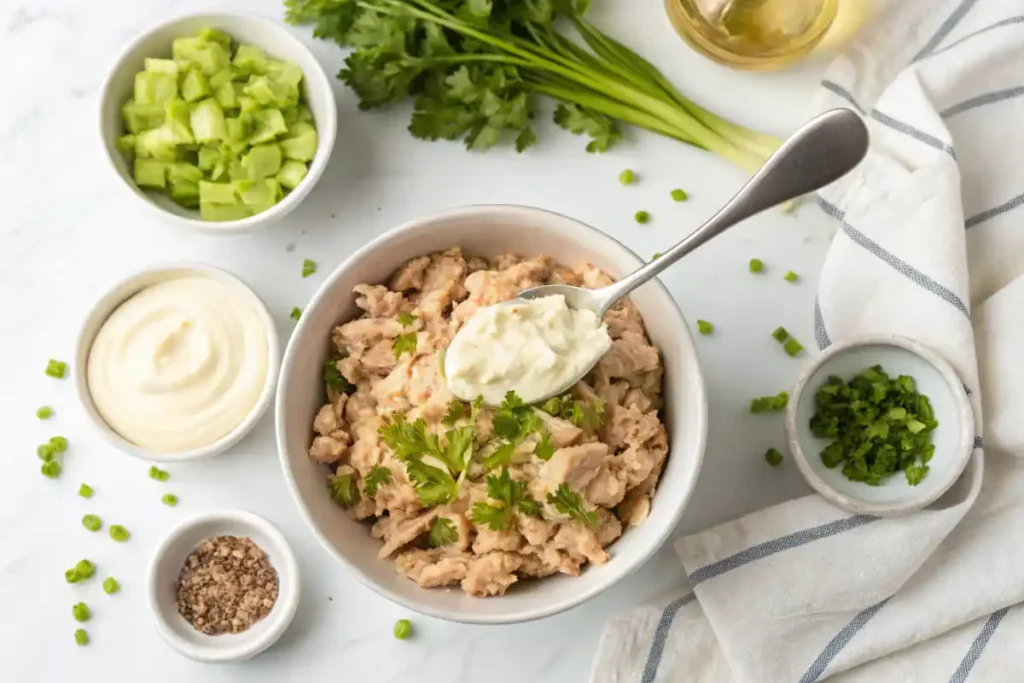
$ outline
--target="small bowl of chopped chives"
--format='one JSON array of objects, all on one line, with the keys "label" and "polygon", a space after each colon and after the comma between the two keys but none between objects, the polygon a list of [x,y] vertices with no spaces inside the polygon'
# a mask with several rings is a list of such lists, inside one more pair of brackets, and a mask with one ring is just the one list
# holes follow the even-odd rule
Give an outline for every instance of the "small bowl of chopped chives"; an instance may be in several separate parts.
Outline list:
[{"label": "small bowl of chopped chives", "polygon": [[833,346],[815,358],[800,376],[787,410],[786,425],[790,448],[799,469],[810,485],[831,503],[850,512],[890,517],[911,512],[932,504],[955,483],[971,458],[975,436],[974,412],[964,386],[952,366],[936,352],[910,339],[893,335],[871,335]]},{"label": "small bowl of chopped chives", "polygon": [[277,23],[255,15],[240,13],[211,13],[178,17],[140,34],[124,49],[103,85],[100,98],[100,131],[107,158],[133,195],[160,216],[204,232],[220,234],[247,231],[279,219],[296,207],[317,182],[328,162],[336,136],[337,116],[332,86],[319,63],[306,46]]}]

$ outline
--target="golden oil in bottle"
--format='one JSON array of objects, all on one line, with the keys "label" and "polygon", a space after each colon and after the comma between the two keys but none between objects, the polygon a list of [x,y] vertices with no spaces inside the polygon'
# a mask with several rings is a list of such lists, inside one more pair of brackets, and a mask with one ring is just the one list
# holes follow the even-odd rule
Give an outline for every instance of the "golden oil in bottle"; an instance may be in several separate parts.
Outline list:
[{"label": "golden oil in bottle", "polygon": [[[827,34],[837,15],[840,0],[665,0],[667,13],[676,30],[692,47],[714,60],[732,67],[751,70],[771,70],[785,67],[809,54]],[[867,0],[843,0],[844,3],[859,3]]]}]

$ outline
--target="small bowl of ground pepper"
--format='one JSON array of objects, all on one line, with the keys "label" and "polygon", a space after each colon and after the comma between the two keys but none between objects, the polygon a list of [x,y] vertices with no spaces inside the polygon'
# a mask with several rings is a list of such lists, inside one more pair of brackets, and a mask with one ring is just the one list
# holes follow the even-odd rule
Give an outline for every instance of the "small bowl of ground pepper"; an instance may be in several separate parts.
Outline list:
[{"label": "small bowl of ground pepper", "polygon": [[299,598],[298,568],[292,551],[284,537],[270,522],[254,514],[238,510],[227,510],[193,516],[175,527],[159,546],[150,565],[148,585],[150,603],[160,634],[171,647],[192,660],[210,662],[224,662],[248,659],[270,647],[285,631],[294,617]]},{"label": "small bowl of ground pepper", "polygon": [[816,357],[802,373],[787,409],[786,428],[793,458],[808,483],[833,505],[854,513],[884,516],[905,514],[932,504],[955,483],[971,458],[975,439],[974,414],[966,389],[953,367],[936,352],[915,341],[894,335],[873,335],[838,344]]}]

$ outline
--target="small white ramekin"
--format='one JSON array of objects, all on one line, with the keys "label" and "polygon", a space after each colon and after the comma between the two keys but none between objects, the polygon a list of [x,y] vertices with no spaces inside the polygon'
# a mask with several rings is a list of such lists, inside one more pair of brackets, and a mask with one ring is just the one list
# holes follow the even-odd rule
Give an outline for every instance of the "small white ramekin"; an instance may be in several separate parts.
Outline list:
[{"label": "small white ramekin", "polygon": [[[169,463],[208,458],[221,454],[238,442],[251,430],[273,402],[280,361],[279,340],[274,322],[267,308],[254,291],[237,277],[223,270],[206,264],[185,262],[156,266],[131,275],[120,281],[98,299],[85,318],[77,338],[73,372],[78,398],[89,418],[110,443],[125,453],[146,461]],[[169,452],[157,452],[139,446],[127,440],[111,428],[97,410],[89,390],[87,369],[89,353],[99,330],[113,312],[128,299],[146,287],[187,274],[199,275],[213,279],[237,291],[242,298],[249,301],[262,323],[266,336],[268,365],[265,382],[259,397],[245,419],[231,431],[212,443],[189,451]]]},{"label": "small white ramekin", "polygon": [[[320,64],[308,48],[278,23],[254,14],[242,13],[212,12],[179,17],[157,25],[134,38],[120,54],[102,86],[100,97],[100,134],[105,156],[129,193],[160,218],[199,231],[212,234],[228,234],[248,231],[270,224],[292,211],[310,191],[321,176],[330,158],[336,136],[337,122],[336,104],[331,83]],[[214,222],[200,220],[199,211],[178,206],[165,195],[145,192],[135,185],[130,165],[116,147],[117,138],[124,133],[120,107],[131,97],[135,73],[143,70],[145,58],[170,57],[173,38],[193,35],[207,27],[223,30],[238,42],[259,46],[272,58],[291,61],[301,66],[307,103],[314,117],[318,140],[317,150],[306,177],[280,202],[259,214],[236,221]]]},{"label": "small white ramekin", "polygon": [[[240,510],[226,510],[206,513],[191,517],[178,524],[159,544],[149,566],[147,585],[149,603],[159,633],[170,646],[182,655],[198,661],[215,663],[245,660],[255,656],[273,645],[290,625],[298,606],[301,591],[298,565],[292,550],[281,532],[267,520],[252,513]],[[182,567],[189,554],[206,538],[225,535],[248,537],[266,553],[278,577],[278,596],[269,614],[242,633],[211,636],[196,631],[177,611],[176,584]]]}]

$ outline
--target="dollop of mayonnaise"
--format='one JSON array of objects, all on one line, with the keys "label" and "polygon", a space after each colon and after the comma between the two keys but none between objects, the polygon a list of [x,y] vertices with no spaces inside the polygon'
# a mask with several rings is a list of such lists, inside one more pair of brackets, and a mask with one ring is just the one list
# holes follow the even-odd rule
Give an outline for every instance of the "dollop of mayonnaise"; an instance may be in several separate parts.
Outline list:
[{"label": "dollop of mayonnaise", "polygon": [[509,390],[514,391],[527,403],[534,402],[566,386],[591,367],[610,348],[611,340],[606,327],[593,311],[571,309],[560,294],[527,301],[517,300],[480,308],[457,333],[445,353],[445,372],[450,392],[467,401],[481,395],[487,404],[498,405]]},{"label": "dollop of mayonnaise", "polygon": [[96,408],[108,425],[125,439],[145,449],[160,452],[177,452],[206,446],[229,433],[247,417],[263,391],[268,371],[268,346],[264,322],[244,294],[213,278],[189,274],[149,286],[120,305],[103,324],[90,348],[87,364],[88,388]]}]

